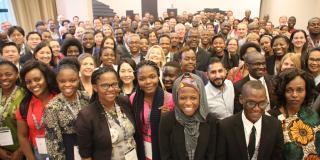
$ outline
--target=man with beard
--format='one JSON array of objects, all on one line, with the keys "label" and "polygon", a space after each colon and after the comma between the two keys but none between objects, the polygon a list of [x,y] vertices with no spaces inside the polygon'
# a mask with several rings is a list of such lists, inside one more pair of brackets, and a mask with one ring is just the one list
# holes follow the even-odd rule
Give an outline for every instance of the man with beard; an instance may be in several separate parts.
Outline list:
[{"label": "man with beard", "polygon": [[233,115],[234,105],[234,96],[235,98],[233,85],[231,81],[226,79],[227,70],[226,70],[221,62],[218,58],[214,57],[209,64],[207,72],[207,75],[210,83],[208,83],[205,87],[207,98],[209,110],[212,113],[219,119],[223,119],[225,118]]},{"label": "man with beard", "polygon": [[234,84],[234,91],[235,95],[234,104],[234,113],[238,113],[239,112],[243,109],[241,104],[239,100],[239,96],[240,96],[243,85],[247,82],[251,80],[260,81],[265,88],[268,102],[269,103],[265,110],[267,111],[272,108],[276,105],[274,101],[276,99],[274,98],[270,98],[272,91],[272,77],[266,75],[266,61],[264,56],[260,53],[255,51],[256,52],[252,52],[245,54],[244,58],[245,64],[243,64],[247,66],[249,73],[248,75],[239,81]]}]

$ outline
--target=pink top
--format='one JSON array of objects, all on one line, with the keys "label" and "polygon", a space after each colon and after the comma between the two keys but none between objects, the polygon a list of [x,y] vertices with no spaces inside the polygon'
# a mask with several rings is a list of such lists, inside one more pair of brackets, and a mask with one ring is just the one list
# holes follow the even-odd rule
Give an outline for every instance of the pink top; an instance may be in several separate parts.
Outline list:
[{"label": "pink top", "polygon": [[[144,120],[143,129],[143,133],[144,141],[149,142],[151,142],[151,131],[149,115],[151,111],[151,108],[149,103],[145,101],[144,102],[144,112],[143,116]],[[166,104],[168,106],[170,111],[173,111],[174,105],[173,98],[171,93],[165,92],[165,97],[164,104]],[[135,94],[134,92],[130,97],[130,101],[132,105]]]},{"label": "pink top", "polygon": [[[27,116],[27,123],[29,130],[29,138],[31,141],[33,146],[36,146],[36,143],[35,138],[38,136],[43,136],[43,138],[45,134],[44,129],[44,125],[42,125],[41,129],[38,131],[33,120],[32,115],[32,111],[35,116],[38,124],[39,125],[41,120],[43,116],[44,109],[46,105],[47,104],[42,104],[41,100],[34,96],[32,96],[32,98],[29,104]],[[19,107],[16,111],[16,119],[19,121],[24,120],[20,112],[20,111]],[[52,95],[49,95],[48,102],[54,97],[54,94],[50,94]]]}]

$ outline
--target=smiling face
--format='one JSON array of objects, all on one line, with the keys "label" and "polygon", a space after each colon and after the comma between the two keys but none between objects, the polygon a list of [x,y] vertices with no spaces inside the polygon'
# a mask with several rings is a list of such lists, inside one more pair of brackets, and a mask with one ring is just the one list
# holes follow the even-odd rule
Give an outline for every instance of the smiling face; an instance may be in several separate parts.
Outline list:
[{"label": "smiling face", "polygon": [[165,66],[163,69],[163,75],[162,80],[165,87],[167,91],[171,91],[175,80],[177,79],[179,75],[178,70],[178,68],[171,66]]},{"label": "smiling face", "polygon": [[294,68],[295,66],[294,62],[292,61],[290,57],[286,58],[283,62],[283,63],[280,68],[280,71],[284,71],[286,69]]},{"label": "smiling face", "polygon": [[298,48],[302,48],[303,46],[306,42],[306,38],[303,32],[296,32],[293,36],[292,42],[294,46],[294,47]]},{"label": "smiling face", "polygon": [[184,87],[180,89],[179,88],[178,95],[178,104],[180,109],[185,115],[190,117],[193,116],[199,107],[200,101],[200,96],[197,90],[191,87]]},{"label": "smiling face", "polygon": [[186,51],[181,54],[181,68],[183,72],[193,72],[191,71],[195,70],[196,62],[196,56],[193,50],[188,50],[190,51]]},{"label": "smiling face", "polygon": [[35,68],[26,73],[25,77],[25,81],[27,89],[35,96],[39,98],[40,97],[45,94],[49,92],[47,85],[47,83],[43,73],[37,68]]},{"label": "smiling face", "polygon": [[60,50],[60,46],[58,41],[50,41],[50,43],[49,44],[52,49],[53,55],[55,56],[59,56]]},{"label": "smiling face", "polygon": [[35,59],[36,59],[48,65],[49,65],[52,58],[52,53],[49,47],[47,46],[46,46],[42,48],[36,53],[35,54]]},{"label": "smiling face", "polygon": [[29,36],[27,40],[27,43],[31,50],[33,50],[41,41],[41,37],[37,34],[33,34],[29,35]]},{"label": "smiling face", "polygon": [[265,90],[263,89],[247,89],[251,91],[247,91],[244,95],[240,95],[240,102],[243,106],[244,113],[247,119],[253,123],[254,123],[260,119],[260,117],[264,114],[264,110],[266,109],[261,108],[258,106],[257,105],[252,108],[248,107],[247,103],[253,103],[251,102],[258,103],[265,102],[267,98],[266,95]]},{"label": "smiling face", "polygon": [[289,45],[288,44],[284,38],[277,38],[274,42],[272,47],[275,55],[278,57],[282,57],[283,56],[287,53]]},{"label": "smiling face", "polygon": [[94,35],[90,33],[86,33],[88,34],[84,34],[82,38],[82,43],[83,47],[88,49],[93,47],[94,43]]},{"label": "smiling face", "polygon": [[228,44],[227,49],[229,53],[236,53],[238,49],[238,44],[236,40],[235,39],[231,39],[233,40],[230,40]]},{"label": "smiling face", "polygon": [[77,99],[76,98],[77,90],[78,89],[80,80],[79,79],[79,73],[74,70],[70,68],[66,68],[59,71],[56,78],[58,85],[59,89],[66,99],[73,100]]},{"label": "smiling face", "polygon": [[215,38],[212,44],[213,49],[215,53],[218,57],[222,57],[224,55],[224,51],[225,45],[224,39],[220,38]]},{"label": "smiling face", "polygon": [[312,74],[316,76],[320,74],[320,51],[312,51],[309,56],[307,66],[308,64],[308,69],[310,72]]},{"label": "smiling face", "polygon": [[106,72],[99,76],[99,79],[97,80],[97,84],[93,85],[93,88],[95,92],[97,92],[99,99],[102,104],[113,104],[119,92],[118,81],[116,76],[115,73],[111,72]]},{"label": "smiling face", "polygon": [[103,51],[101,53],[100,61],[102,62],[104,66],[113,66],[114,63],[115,65],[116,57],[115,52],[110,48],[105,48],[107,49],[103,49]]},{"label": "smiling face", "polygon": [[5,46],[4,48],[3,46],[2,53],[2,58],[3,58],[15,64],[17,64],[19,62],[20,56],[20,55],[17,48],[14,46]]},{"label": "smiling face", "polygon": [[17,80],[19,76],[17,72],[15,71],[13,67],[7,64],[2,64],[4,65],[0,65],[0,86],[2,90],[6,90],[8,91],[14,88]]},{"label": "smiling face", "polygon": [[159,77],[157,74],[156,69],[151,66],[146,65],[137,70],[138,71],[137,78],[139,86],[144,92],[146,94],[147,94],[151,95],[155,93],[158,86],[159,81]]},{"label": "smiling face", "polygon": [[225,68],[224,68],[222,63],[212,63],[214,64],[210,64],[208,68],[208,77],[211,83],[214,87],[218,88],[222,87],[226,78],[226,76],[227,72]]},{"label": "smiling face", "polygon": [[160,68],[160,65],[164,58],[162,55],[163,55],[161,50],[159,49],[161,48],[154,48],[150,50],[149,53],[149,57],[148,55],[147,59],[152,61],[155,62]]},{"label": "smiling face", "polygon": [[135,78],[134,75],[134,71],[132,67],[127,63],[122,63],[119,70],[119,76],[121,80],[124,84],[131,84]]},{"label": "smiling face", "polygon": [[103,47],[107,47],[113,49],[114,49],[114,41],[112,39],[108,38],[104,41]]},{"label": "smiling face", "polygon": [[84,59],[80,62],[80,72],[81,76],[91,77],[91,76],[93,72],[95,67],[96,67],[94,61],[92,57],[88,57]]}]

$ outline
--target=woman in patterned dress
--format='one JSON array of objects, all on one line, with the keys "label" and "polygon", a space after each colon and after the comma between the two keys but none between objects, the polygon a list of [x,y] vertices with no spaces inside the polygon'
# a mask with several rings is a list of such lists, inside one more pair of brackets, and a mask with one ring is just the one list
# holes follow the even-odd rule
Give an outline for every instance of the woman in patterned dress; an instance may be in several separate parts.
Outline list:
[{"label": "woman in patterned dress", "polygon": [[93,72],[91,81],[94,89],[94,93],[90,101],[90,104],[79,112],[76,122],[77,141],[79,146],[79,152],[82,160],[91,160],[95,159],[100,160],[106,159],[117,160],[123,160],[128,159],[133,160],[137,160],[136,145],[133,135],[134,135],[135,131],[133,120],[130,111],[130,103],[127,96],[118,96],[120,90],[118,84],[119,83],[116,71],[112,67],[108,66],[106,67],[101,67]]},{"label": "woman in patterned dress", "polygon": [[270,111],[270,115],[277,117],[282,123],[284,138],[284,146],[283,151],[284,159],[289,160],[302,160],[315,159],[320,158],[320,120],[319,115],[310,108],[310,104],[311,104],[314,96],[313,91],[314,87],[314,83],[310,75],[304,71],[294,68],[290,69],[287,69],[280,73],[276,79],[276,91],[278,98],[278,107],[275,109]]},{"label": "woman in patterned dress", "polygon": [[85,91],[78,91],[80,80],[79,73],[80,65],[76,58],[70,57],[66,57],[60,61],[58,69],[57,78],[57,82],[61,93],[59,94],[49,102],[45,110],[44,115],[45,133],[46,143],[48,151],[49,157],[55,160],[65,159],[68,160],[74,160],[74,148],[76,145],[76,135],[74,127],[77,115],[80,110],[85,106],[89,105],[89,98]]},{"label": "woman in patterned dress", "polygon": [[[0,159],[12,159],[14,160],[21,159],[23,154],[22,153],[21,147],[19,147],[18,139],[17,134],[17,124],[15,116],[16,110],[24,96],[23,89],[16,85],[19,76],[19,72],[17,67],[12,62],[3,60],[4,61],[0,61],[0,129],[9,129],[11,133],[12,139],[11,137],[12,142],[11,144],[1,145],[0,150]],[[0,139],[2,138],[4,137],[0,137]]]}]

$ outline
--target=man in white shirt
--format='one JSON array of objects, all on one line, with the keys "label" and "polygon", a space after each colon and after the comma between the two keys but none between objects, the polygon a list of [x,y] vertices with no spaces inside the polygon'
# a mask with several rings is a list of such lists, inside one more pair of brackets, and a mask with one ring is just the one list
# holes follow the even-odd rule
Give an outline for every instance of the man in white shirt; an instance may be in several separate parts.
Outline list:
[{"label": "man in white shirt", "polygon": [[219,119],[223,119],[225,118],[233,115],[234,105],[234,90],[232,82],[230,80],[226,80],[226,76],[227,72],[222,63],[218,58],[215,57],[211,59],[211,60],[208,67],[207,74],[208,78],[210,81],[205,87],[207,98],[209,110],[212,113]]},{"label": "man in white shirt", "polygon": [[240,101],[243,106],[243,111],[222,120],[218,124],[219,128],[218,132],[217,145],[216,160],[278,160],[282,159],[283,135],[281,124],[276,118],[268,116],[264,114],[266,108],[268,104],[265,87],[259,81],[247,81],[241,89]]}]

